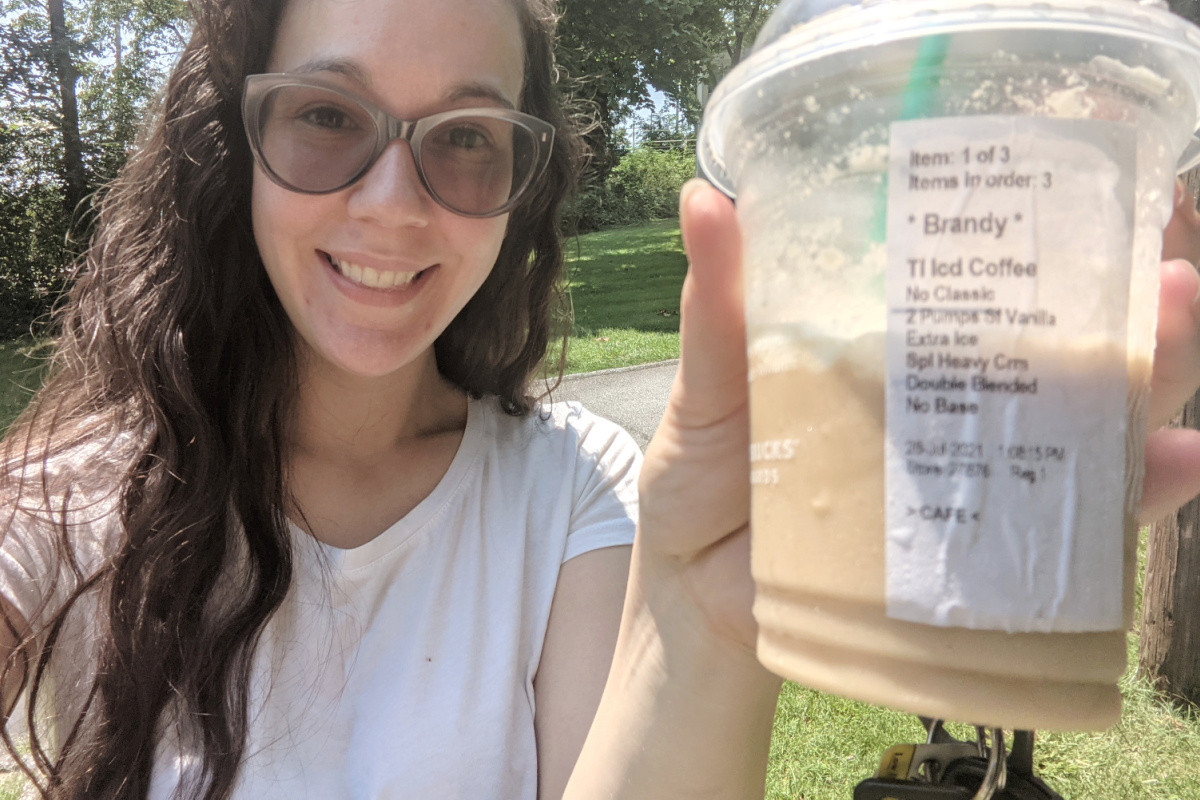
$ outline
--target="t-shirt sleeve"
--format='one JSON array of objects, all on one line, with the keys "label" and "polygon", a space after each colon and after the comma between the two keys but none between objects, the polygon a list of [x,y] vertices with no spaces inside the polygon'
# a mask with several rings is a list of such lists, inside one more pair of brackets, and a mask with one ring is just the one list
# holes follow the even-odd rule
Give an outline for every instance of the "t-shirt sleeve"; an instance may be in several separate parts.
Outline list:
[{"label": "t-shirt sleeve", "polygon": [[94,574],[115,542],[111,498],[90,502],[81,494],[72,504],[64,528],[62,508],[47,513],[42,507],[29,507],[25,504],[7,504],[0,512],[0,592],[30,624],[36,626],[58,610],[77,587],[80,579]]},{"label": "t-shirt sleeve", "polygon": [[570,525],[563,561],[596,549],[633,544],[638,510],[637,482],[643,455],[632,437],[617,424],[588,412],[576,403],[569,403],[571,424],[579,434],[574,481],[575,492]]},{"label": "t-shirt sleeve", "polygon": [[31,625],[42,614],[54,588],[56,573],[53,534],[45,525],[39,524],[27,512],[20,510],[14,511],[10,508],[0,513],[0,593]]}]

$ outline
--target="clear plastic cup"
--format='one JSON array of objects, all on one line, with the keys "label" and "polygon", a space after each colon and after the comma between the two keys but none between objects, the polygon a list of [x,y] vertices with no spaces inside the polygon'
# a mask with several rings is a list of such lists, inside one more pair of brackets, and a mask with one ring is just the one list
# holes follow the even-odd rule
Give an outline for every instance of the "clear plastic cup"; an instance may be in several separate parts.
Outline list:
[{"label": "clear plastic cup", "polygon": [[716,88],[705,115],[697,156],[702,174],[736,200],[744,237],[752,434],[752,554],[761,661],[775,672],[812,687],[917,714],[1020,729],[1097,729],[1117,721],[1136,566],[1136,530],[1162,230],[1171,212],[1174,175],[1195,161],[1200,87],[1200,31],[1156,3],[1115,0],[1004,1],[892,0],[846,4],[784,1],[765,27],[754,52]]}]

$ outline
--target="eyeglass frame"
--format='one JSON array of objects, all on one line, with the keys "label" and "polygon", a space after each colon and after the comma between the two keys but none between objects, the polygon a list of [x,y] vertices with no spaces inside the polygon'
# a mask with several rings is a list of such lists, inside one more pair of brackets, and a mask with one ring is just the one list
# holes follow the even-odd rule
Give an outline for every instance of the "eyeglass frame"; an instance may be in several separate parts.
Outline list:
[{"label": "eyeglass frame", "polygon": [[[288,73],[259,73],[246,76],[243,86],[242,109],[243,122],[254,160],[273,182],[290,191],[302,194],[321,195],[341,191],[365,177],[391,142],[401,139],[409,144],[418,177],[427,193],[442,207],[461,216],[471,218],[489,218],[509,212],[520,203],[529,188],[544,172],[550,160],[555,134],[554,126],[535,116],[511,109],[495,107],[460,108],[433,114],[413,120],[403,120],[388,113],[369,101],[335,84],[313,77]],[[371,155],[349,179],[334,188],[314,191],[300,188],[287,181],[272,168],[263,154],[263,146],[259,118],[263,99],[270,91],[284,86],[300,86],[330,91],[362,108],[375,123],[376,139]],[[468,213],[452,207],[430,186],[421,163],[421,144],[426,133],[444,122],[460,117],[483,117],[505,120],[525,128],[532,136],[534,151],[533,165],[523,183],[512,191],[507,202],[497,209],[484,213]]]}]

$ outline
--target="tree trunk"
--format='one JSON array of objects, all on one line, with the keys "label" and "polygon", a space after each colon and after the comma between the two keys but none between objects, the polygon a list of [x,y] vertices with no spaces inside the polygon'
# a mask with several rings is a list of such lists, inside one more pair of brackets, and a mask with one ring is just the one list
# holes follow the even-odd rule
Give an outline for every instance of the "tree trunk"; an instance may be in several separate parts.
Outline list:
[{"label": "tree trunk", "polygon": [[71,46],[65,19],[64,0],[48,0],[48,9],[50,24],[50,44],[51,56],[59,86],[63,145],[64,210],[69,224],[73,227],[87,192],[87,176],[83,161],[75,87],[78,79],[78,73],[72,59]]},{"label": "tree trunk", "polygon": [[[1139,672],[1150,679],[1158,690],[1176,702],[1200,705],[1200,497],[1186,504],[1174,514],[1151,525],[1149,534],[1139,650]],[[1200,429],[1200,393],[1189,401],[1175,422],[1179,426]],[[1194,194],[1200,186],[1200,170],[1194,170],[1187,175],[1188,186]]]},{"label": "tree trunk", "polygon": [[757,21],[760,13],[763,9],[763,0],[754,0],[744,18],[739,19],[735,11],[734,20],[734,40],[728,51],[731,58],[731,67],[738,65],[742,58],[747,34],[758,29]]},{"label": "tree trunk", "polygon": [[742,56],[743,43],[745,32],[740,30],[735,32],[734,38],[730,52],[731,67],[740,63]]},{"label": "tree trunk", "polygon": [[604,92],[596,92],[591,99],[594,103],[598,123],[586,131],[583,138],[589,157],[581,177],[581,186],[597,185],[603,182],[615,165],[609,152],[609,130],[612,124],[609,106],[609,95]]}]

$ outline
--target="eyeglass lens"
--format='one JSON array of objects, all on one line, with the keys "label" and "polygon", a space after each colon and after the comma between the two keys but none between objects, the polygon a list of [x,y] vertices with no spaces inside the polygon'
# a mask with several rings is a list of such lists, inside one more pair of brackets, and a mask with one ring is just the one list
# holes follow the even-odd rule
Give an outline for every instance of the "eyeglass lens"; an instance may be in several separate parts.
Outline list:
[{"label": "eyeglass lens", "polygon": [[[354,180],[371,161],[379,136],[374,117],[361,105],[337,93],[317,87],[289,85],[272,88],[263,98],[258,117],[262,156],[271,171],[288,184],[303,192],[326,192],[341,188]],[[419,168],[430,191],[447,207],[466,214],[487,214],[503,207],[524,185],[533,167],[536,146],[532,132],[513,121],[483,116],[466,116],[450,119],[425,132],[419,146]]]}]

